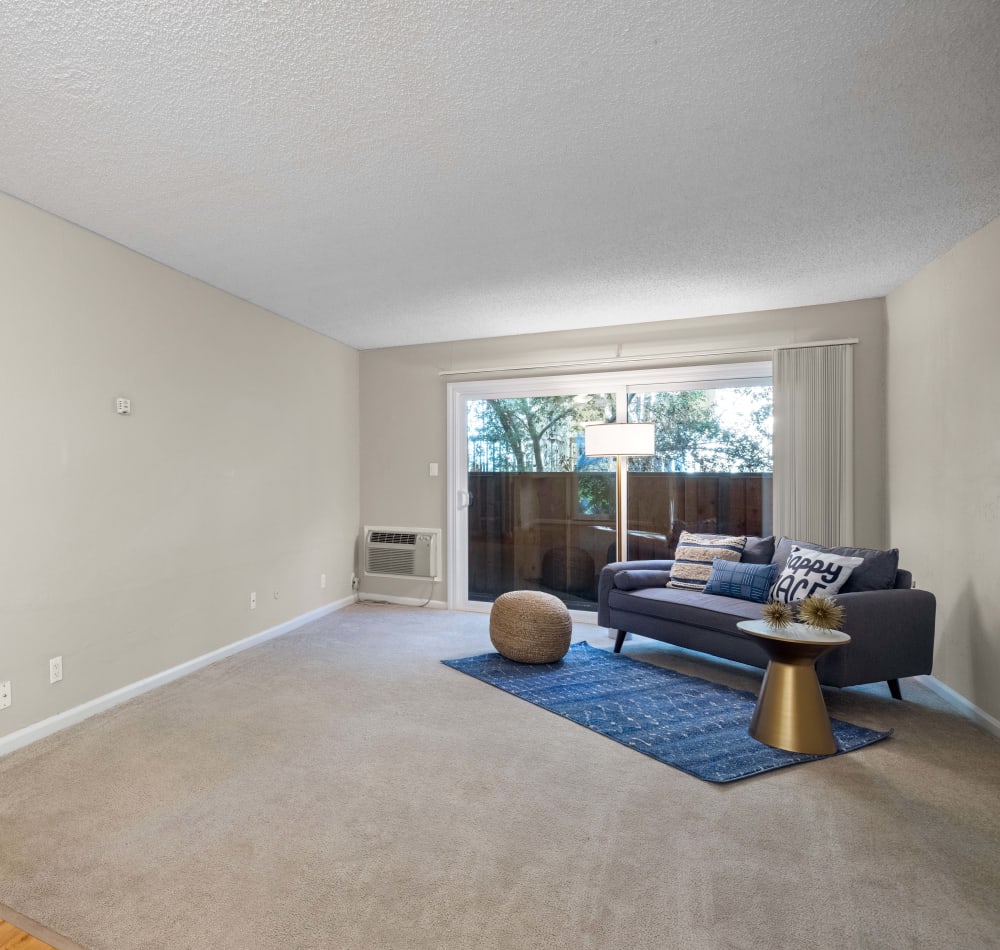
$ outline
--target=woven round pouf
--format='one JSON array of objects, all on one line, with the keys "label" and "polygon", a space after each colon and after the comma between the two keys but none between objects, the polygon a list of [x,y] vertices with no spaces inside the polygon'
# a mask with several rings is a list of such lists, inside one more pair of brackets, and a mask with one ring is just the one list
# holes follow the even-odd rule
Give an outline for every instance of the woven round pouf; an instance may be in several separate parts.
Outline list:
[{"label": "woven round pouf", "polygon": [[561,659],[569,649],[572,631],[572,622],[566,606],[555,596],[540,591],[522,590],[502,594],[494,602],[490,615],[490,639],[497,651],[506,658],[523,663],[550,663]]}]

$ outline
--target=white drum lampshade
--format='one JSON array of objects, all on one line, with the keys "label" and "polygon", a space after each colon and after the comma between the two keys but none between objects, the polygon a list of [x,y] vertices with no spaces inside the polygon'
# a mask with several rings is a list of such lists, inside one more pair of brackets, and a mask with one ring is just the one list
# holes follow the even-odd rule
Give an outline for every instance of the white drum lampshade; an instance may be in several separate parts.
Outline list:
[{"label": "white drum lampshade", "polygon": [[588,457],[605,456],[650,456],[655,454],[655,432],[653,423],[613,423],[609,424],[593,424],[585,427],[585,453]]}]

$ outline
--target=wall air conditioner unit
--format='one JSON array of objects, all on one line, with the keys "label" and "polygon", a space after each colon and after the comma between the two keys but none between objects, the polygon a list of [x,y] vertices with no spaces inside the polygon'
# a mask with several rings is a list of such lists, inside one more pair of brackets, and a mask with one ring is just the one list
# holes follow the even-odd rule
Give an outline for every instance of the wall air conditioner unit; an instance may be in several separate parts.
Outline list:
[{"label": "wall air conditioner unit", "polygon": [[371,526],[364,526],[364,570],[366,575],[371,575],[427,579],[439,581],[441,572],[440,563],[441,529]]}]

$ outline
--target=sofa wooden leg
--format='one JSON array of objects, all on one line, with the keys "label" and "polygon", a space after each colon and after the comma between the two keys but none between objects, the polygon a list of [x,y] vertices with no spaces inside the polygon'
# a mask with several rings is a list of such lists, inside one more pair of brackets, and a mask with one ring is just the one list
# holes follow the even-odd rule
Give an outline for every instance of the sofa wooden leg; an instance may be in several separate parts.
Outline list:
[{"label": "sofa wooden leg", "polygon": [[628,631],[618,630],[617,633],[614,649],[614,653],[620,653]]},{"label": "sofa wooden leg", "polygon": [[898,679],[889,679],[887,683],[892,697],[897,700],[902,700],[902,696]]}]

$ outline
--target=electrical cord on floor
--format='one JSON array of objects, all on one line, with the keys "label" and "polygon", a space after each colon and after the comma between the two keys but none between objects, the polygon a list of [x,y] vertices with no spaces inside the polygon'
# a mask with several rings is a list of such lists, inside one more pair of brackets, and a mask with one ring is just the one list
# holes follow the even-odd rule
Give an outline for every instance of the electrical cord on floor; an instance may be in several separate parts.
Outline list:
[{"label": "electrical cord on floor", "polygon": [[355,604],[374,606],[385,606],[401,608],[412,608],[410,607],[424,608],[428,606],[433,598],[434,588],[438,581],[432,580],[429,594],[427,598],[424,602],[417,604],[401,604],[385,600],[367,598],[363,600],[360,599],[360,590],[355,590]]}]

